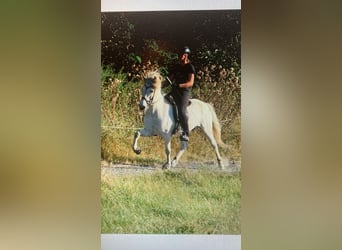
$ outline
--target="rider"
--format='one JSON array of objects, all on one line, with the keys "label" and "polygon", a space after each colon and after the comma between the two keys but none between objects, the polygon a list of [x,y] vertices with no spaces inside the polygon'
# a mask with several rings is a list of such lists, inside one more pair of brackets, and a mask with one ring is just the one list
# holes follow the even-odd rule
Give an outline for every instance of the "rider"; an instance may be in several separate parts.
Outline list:
[{"label": "rider", "polygon": [[180,124],[183,131],[180,138],[183,141],[189,141],[189,132],[190,134],[188,123],[188,118],[189,120],[188,114],[187,107],[189,103],[190,93],[191,93],[191,89],[194,83],[195,74],[195,70],[194,66],[190,62],[189,56],[191,52],[189,47],[186,46],[180,51],[179,56],[179,62],[176,66],[171,72],[169,77],[174,84],[170,94],[171,94],[177,106],[179,115]]}]

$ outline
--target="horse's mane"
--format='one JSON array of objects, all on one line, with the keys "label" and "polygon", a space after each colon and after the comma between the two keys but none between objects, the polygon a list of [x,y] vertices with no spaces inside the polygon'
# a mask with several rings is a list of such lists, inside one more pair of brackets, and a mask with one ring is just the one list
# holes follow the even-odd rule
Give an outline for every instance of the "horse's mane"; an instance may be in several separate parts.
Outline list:
[{"label": "horse's mane", "polygon": [[159,77],[157,78],[161,77],[161,75],[159,71],[160,70],[150,70],[152,71],[148,71],[145,75],[145,78],[149,78],[153,79],[155,77]]}]

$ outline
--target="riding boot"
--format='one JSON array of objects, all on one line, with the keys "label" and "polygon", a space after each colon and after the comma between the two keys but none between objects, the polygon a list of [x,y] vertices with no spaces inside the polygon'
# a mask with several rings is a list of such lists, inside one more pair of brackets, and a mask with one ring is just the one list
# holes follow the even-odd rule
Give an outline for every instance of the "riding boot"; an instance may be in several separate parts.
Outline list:
[{"label": "riding boot", "polygon": [[173,110],[175,122],[175,126],[173,132],[173,134],[177,133],[180,129],[180,122],[179,118],[178,109],[175,103],[173,105]]},{"label": "riding boot", "polygon": [[182,110],[180,110],[180,124],[182,128],[183,131],[180,137],[181,140],[184,141],[189,141],[189,134],[190,134],[188,122],[189,118],[186,104],[185,106],[182,107]]}]

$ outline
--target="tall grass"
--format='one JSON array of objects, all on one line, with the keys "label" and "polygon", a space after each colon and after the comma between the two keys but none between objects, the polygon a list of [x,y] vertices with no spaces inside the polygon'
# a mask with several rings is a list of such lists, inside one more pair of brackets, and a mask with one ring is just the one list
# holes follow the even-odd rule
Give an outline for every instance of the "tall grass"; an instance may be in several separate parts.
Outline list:
[{"label": "tall grass", "polygon": [[126,233],[181,234],[241,234],[240,221],[240,189],[241,183],[239,175],[235,176],[204,170],[197,173],[192,173],[184,170],[179,172],[158,172],[154,174],[148,174],[140,176],[131,176],[103,177],[101,185],[101,221],[102,233]]}]

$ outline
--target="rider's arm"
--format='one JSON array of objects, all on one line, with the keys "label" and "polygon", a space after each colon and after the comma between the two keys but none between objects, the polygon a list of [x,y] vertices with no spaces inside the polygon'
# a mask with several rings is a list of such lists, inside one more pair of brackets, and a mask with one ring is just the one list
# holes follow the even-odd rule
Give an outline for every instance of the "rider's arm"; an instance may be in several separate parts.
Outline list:
[{"label": "rider's arm", "polygon": [[193,86],[194,82],[194,74],[192,73],[188,75],[188,81],[183,83],[178,84],[178,87],[181,88],[188,88]]}]

